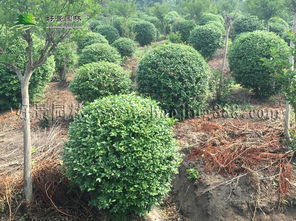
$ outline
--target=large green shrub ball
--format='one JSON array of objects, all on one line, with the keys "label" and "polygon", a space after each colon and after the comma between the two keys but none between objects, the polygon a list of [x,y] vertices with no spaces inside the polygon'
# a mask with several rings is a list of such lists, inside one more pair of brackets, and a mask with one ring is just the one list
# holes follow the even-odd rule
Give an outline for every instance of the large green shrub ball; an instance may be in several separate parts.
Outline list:
[{"label": "large green shrub ball", "polygon": [[89,21],[89,29],[92,31],[94,31],[97,26],[105,25],[105,23],[104,22],[100,20],[92,19],[93,20]]},{"label": "large green shrub ball", "polygon": [[282,59],[288,61],[289,53],[289,48],[286,42],[274,33],[265,31],[257,31],[253,32],[242,34],[232,45],[229,55],[229,63],[232,74],[238,83],[245,87],[253,90],[258,97],[267,97],[277,93],[281,88],[281,82],[276,81],[275,74],[285,67],[281,64],[277,66],[278,70],[273,69],[264,64],[262,58],[272,59],[272,53],[280,54]]},{"label": "large green shrub ball", "polygon": [[133,29],[136,35],[135,37],[136,41],[138,41],[141,46],[143,46],[151,44],[156,38],[156,30],[155,26],[151,23],[146,21],[142,21],[135,24],[134,23]]},{"label": "large green shrub ball", "polygon": [[119,64],[121,61],[121,57],[118,51],[113,47],[107,44],[96,43],[88,46],[86,46],[82,51],[79,60],[80,65],[86,64],[88,63],[102,61],[106,61],[115,63]]},{"label": "large green shrub ball", "polygon": [[188,40],[190,33],[194,28],[196,25],[194,21],[188,20],[181,20],[183,21],[175,22],[172,27],[172,32],[176,33],[180,33],[181,37],[181,40],[184,42],[188,42]]},{"label": "large green shrub ball", "polygon": [[222,33],[220,29],[216,26],[212,24],[206,24],[208,25],[199,26],[192,30],[189,39],[189,43],[205,57],[203,58],[209,59],[213,56],[217,49],[221,47],[223,43]]},{"label": "large green shrub ball", "polygon": [[152,16],[149,16],[145,18],[145,20],[151,23],[155,26],[158,31],[160,31],[162,29],[162,25],[160,20],[156,17]]},{"label": "large green shrub ball", "polygon": [[77,42],[78,50],[80,51],[85,47],[92,44],[97,43],[103,43],[108,44],[108,42],[106,38],[102,35],[98,33],[92,32],[87,32],[85,35],[78,39],[77,38]]},{"label": "large green shrub ball", "polygon": [[136,46],[134,41],[128,38],[120,38],[113,42],[112,46],[116,48],[123,58],[124,57],[132,57],[136,49]]},{"label": "large green shrub ball", "polygon": [[[0,110],[6,110],[12,108],[18,108],[21,103],[21,91],[20,82],[17,76],[18,75],[7,68],[7,67],[1,64],[0,67]],[[30,100],[32,102],[38,102],[43,95],[43,91],[51,80],[55,71],[55,64],[54,57],[51,55],[43,65],[34,71],[30,80],[29,90]],[[8,42],[9,46],[5,49],[5,53],[4,55],[7,62],[14,64],[21,70],[24,70],[27,59],[26,54],[27,43],[24,39],[20,38],[13,38]],[[33,56],[36,57],[38,56],[38,52],[44,45],[44,41],[37,37],[33,35],[34,47],[34,51]],[[8,30],[4,32],[5,27],[0,27],[3,31],[0,34],[0,42],[2,37],[3,38],[9,37],[11,33]],[[4,35],[5,32],[8,35]]]},{"label": "large green shrub ball", "polygon": [[109,44],[111,44],[120,37],[119,33],[118,33],[117,29],[112,26],[108,25],[100,25],[102,26],[97,26],[94,30],[94,32],[100,33],[102,35],[108,40]]},{"label": "large green shrub ball", "polygon": [[84,107],[79,115],[71,125],[68,133],[69,139],[64,148],[64,155],[63,159],[67,174],[70,179],[80,186],[81,189],[91,193],[92,199],[90,203],[102,209],[108,209],[112,213],[124,216],[131,214],[143,215],[148,211],[166,195],[170,189],[173,176],[177,173],[177,169],[180,162],[180,154],[177,153],[178,147],[173,135],[172,128],[174,121],[166,116],[153,100],[143,98],[133,95],[114,95],[97,100]]},{"label": "large green shrub ball", "polygon": [[199,21],[199,24],[202,25],[208,24],[210,22],[218,22],[222,24],[224,24],[224,20],[222,16],[220,15],[209,13],[204,13],[201,17]]},{"label": "large green shrub ball", "polygon": [[119,94],[124,94],[130,92],[132,83],[130,79],[130,72],[126,71],[120,66],[116,64],[108,62],[96,62],[87,64],[80,67],[70,85],[71,90],[76,97],[77,101],[82,102],[91,102],[98,98],[110,95]]},{"label": "large green shrub ball", "polygon": [[246,32],[252,32],[256,30],[265,30],[266,28],[264,24],[264,21],[260,20],[258,17],[254,16],[239,16],[238,18],[234,20],[232,32],[232,37],[235,38],[240,34]]},{"label": "large green shrub ball", "polygon": [[161,107],[169,113],[174,115],[178,118],[182,118],[183,111],[185,107],[188,111],[196,111],[200,110],[206,106],[206,102],[209,96],[208,84],[210,75],[209,67],[202,56],[194,49],[192,47],[179,44],[172,44],[160,46],[148,53],[140,62],[137,73],[137,78],[138,90],[141,94],[152,97],[154,99],[160,102]]},{"label": "large green shrub ball", "polygon": [[178,20],[178,18],[179,20],[181,16],[178,14],[179,13],[175,11],[171,11],[169,12],[164,16],[164,20],[166,24],[172,24]]}]

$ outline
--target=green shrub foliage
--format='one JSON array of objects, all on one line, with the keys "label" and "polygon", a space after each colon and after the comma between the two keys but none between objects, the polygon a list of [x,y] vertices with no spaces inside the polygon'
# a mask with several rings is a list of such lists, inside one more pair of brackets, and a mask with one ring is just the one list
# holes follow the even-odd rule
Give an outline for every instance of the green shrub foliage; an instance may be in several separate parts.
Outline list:
[{"label": "green shrub foliage", "polygon": [[288,23],[286,21],[279,17],[272,17],[268,22],[269,27],[269,31],[273,32],[277,34],[287,40],[287,36],[286,32],[289,31],[290,28]]},{"label": "green shrub foliage", "polygon": [[201,17],[199,21],[199,24],[202,25],[209,24],[207,23],[213,22],[217,22],[222,24],[222,25],[224,24],[224,20],[222,16],[220,15],[209,13],[204,13]]},{"label": "green shrub foliage", "polygon": [[156,17],[152,16],[149,16],[145,18],[145,20],[153,24],[158,31],[161,31],[162,27],[161,21]]},{"label": "green shrub foliage", "polygon": [[92,32],[87,32],[85,35],[80,38],[77,39],[77,44],[79,52],[80,51],[85,47],[92,44],[97,43],[103,43],[108,44],[108,42],[106,38],[102,35],[98,33]]},{"label": "green shrub foliage", "polygon": [[281,88],[281,82],[276,80],[276,75],[280,70],[284,68],[284,62],[277,66],[278,70],[274,68],[264,65],[263,59],[272,59],[272,53],[281,54],[281,59],[288,61],[289,53],[289,48],[286,42],[274,33],[265,31],[256,31],[254,32],[242,34],[233,44],[229,54],[229,65],[235,80],[243,86],[253,90],[258,97],[268,97],[277,93]]},{"label": "green shrub foliage", "polygon": [[218,27],[212,24],[206,24],[208,25],[199,26],[194,29],[191,33],[189,39],[189,43],[197,50],[207,59],[211,58],[214,54],[218,48],[220,48],[223,44],[222,32],[221,31]]},{"label": "green shrub foliage", "polygon": [[265,30],[266,28],[264,24],[264,21],[260,20],[258,17],[254,16],[240,16],[234,21],[233,26],[232,37],[235,38],[240,34],[246,32],[252,32],[256,30]]},{"label": "green shrub foliage", "polygon": [[[3,65],[0,65],[0,110],[6,110],[12,108],[18,108],[21,103],[21,89],[19,80],[16,73],[13,72]],[[32,102],[37,102],[42,96],[45,88],[52,78],[55,71],[55,67],[54,56],[49,57],[45,63],[34,72],[30,80],[29,90],[30,100]],[[22,70],[24,70],[24,66],[26,59],[27,61],[26,52],[27,42],[21,38],[16,38],[9,42],[9,46],[5,52],[6,55],[11,55],[10,59],[15,64]],[[38,56],[38,50],[40,50],[44,44],[42,40],[34,36],[33,35],[34,47],[34,52],[33,57]],[[5,37],[5,35],[1,35],[0,37]],[[0,35],[4,33],[3,31]]]},{"label": "green shrub foliage", "polygon": [[90,21],[89,24],[89,29],[92,31],[94,31],[97,26],[105,25],[105,23],[104,22],[99,20],[94,19]]},{"label": "green shrub foliage", "polygon": [[98,98],[110,95],[119,94],[129,93],[131,90],[131,86],[130,73],[118,65],[113,63],[102,61],[104,62],[96,62],[87,64],[80,67],[77,72],[73,80],[70,85],[71,90],[76,97],[79,102],[91,102]]},{"label": "green shrub foliage", "polygon": [[151,44],[156,38],[156,30],[155,26],[151,23],[146,21],[142,21],[137,23],[133,26],[133,29],[136,35],[135,37],[136,41],[138,41],[141,46],[143,46]]},{"label": "green shrub foliage", "polygon": [[64,154],[63,161],[66,169],[66,173],[70,179],[80,186],[83,191],[89,192],[92,197],[91,203],[101,209],[108,209],[112,214],[123,215],[134,214],[143,215],[148,211],[166,195],[170,189],[173,176],[177,173],[177,169],[181,161],[179,152],[177,154],[178,147],[172,131],[173,120],[167,117],[154,101],[133,95],[113,95],[95,101],[84,107],[80,114],[70,126],[69,133],[69,139],[64,148]]},{"label": "green shrub foliage", "polygon": [[93,62],[104,61],[112,62],[115,63],[119,64],[121,61],[121,57],[118,51],[113,47],[107,44],[96,43],[85,47],[82,51],[79,60],[79,62],[81,65]]},{"label": "green shrub foliage", "polygon": [[171,43],[183,43],[181,34],[178,32],[173,32],[169,34],[169,39]]},{"label": "green shrub foliage", "polygon": [[181,20],[183,21],[175,22],[172,27],[172,32],[177,33],[177,32],[181,34],[181,40],[184,42],[188,42],[188,40],[190,33],[194,28],[196,26],[194,21],[188,20]]},{"label": "green shrub foliage", "polygon": [[195,50],[189,46],[178,44],[170,44],[166,45],[160,46],[148,53],[140,62],[137,73],[137,77],[138,91],[142,94],[150,97],[160,102],[162,108],[167,112],[179,118],[185,117],[183,113],[184,108],[190,111],[198,111],[206,106],[206,101],[209,96],[208,83],[210,75],[209,67],[202,56]]},{"label": "green shrub foliage", "polygon": [[63,43],[60,43],[57,48],[54,54],[55,61],[56,67],[56,73],[59,81],[63,81],[64,82],[66,81],[67,75],[70,71],[74,69],[78,61],[77,50],[77,44],[74,42],[67,42]]},{"label": "green shrub foliage", "polygon": [[112,46],[116,48],[118,50],[122,57],[132,57],[136,49],[136,46],[134,41],[128,38],[120,38],[113,42]]},{"label": "green shrub foliage", "polygon": [[117,29],[110,25],[100,25],[102,26],[97,26],[94,30],[94,32],[100,33],[102,35],[107,39],[110,44],[111,44],[120,37],[119,33],[118,33]]}]

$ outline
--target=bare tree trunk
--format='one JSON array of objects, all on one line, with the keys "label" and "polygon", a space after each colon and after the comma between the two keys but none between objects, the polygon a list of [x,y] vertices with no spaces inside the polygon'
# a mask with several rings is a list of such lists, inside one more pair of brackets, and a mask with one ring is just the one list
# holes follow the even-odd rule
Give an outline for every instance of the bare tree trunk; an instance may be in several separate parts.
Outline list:
[{"label": "bare tree trunk", "polygon": [[29,94],[29,80],[28,76],[32,74],[27,72],[21,83],[22,103],[22,111],[23,129],[24,151],[24,191],[26,203],[30,203],[32,200],[32,178],[31,173],[32,167],[31,138],[30,118],[30,114],[29,109],[30,111]]},{"label": "bare tree trunk", "polygon": [[[291,139],[290,133],[289,129],[290,130],[291,106],[287,100],[286,101],[286,109],[285,114],[284,129],[284,133],[286,138],[290,141]],[[296,31],[296,14],[294,11],[293,23],[292,32],[295,33]],[[294,66],[295,60],[294,62],[294,57],[295,56],[291,55],[289,61],[291,65],[291,71],[294,71]],[[290,47],[293,48],[294,48],[294,44],[292,40],[290,42]]]},{"label": "bare tree trunk", "polygon": [[217,95],[217,99],[219,100],[221,98],[222,94],[222,92],[224,84],[224,76],[226,65],[227,56],[228,52],[229,38],[231,27],[231,22],[230,22],[227,17],[227,27],[225,41],[225,46],[223,58],[222,68],[220,78],[219,87]]}]

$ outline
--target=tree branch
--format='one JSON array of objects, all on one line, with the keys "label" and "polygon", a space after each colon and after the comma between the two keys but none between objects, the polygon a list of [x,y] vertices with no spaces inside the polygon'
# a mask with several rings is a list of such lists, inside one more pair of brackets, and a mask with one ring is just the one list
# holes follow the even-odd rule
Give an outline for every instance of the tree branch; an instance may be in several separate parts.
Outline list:
[{"label": "tree branch", "polygon": [[16,66],[11,64],[5,63],[3,64],[11,71],[17,74],[18,78],[20,81],[21,83],[23,80],[23,76],[21,70]]}]

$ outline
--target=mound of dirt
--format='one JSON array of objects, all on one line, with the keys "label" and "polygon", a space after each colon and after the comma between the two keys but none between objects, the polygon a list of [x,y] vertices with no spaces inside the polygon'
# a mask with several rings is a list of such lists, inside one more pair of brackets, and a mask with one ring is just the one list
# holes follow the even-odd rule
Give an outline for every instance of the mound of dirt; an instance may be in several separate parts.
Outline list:
[{"label": "mound of dirt", "polygon": [[[295,179],[292,161],[293,155],[281,141],[283,129],[280,122],[267,120],[258,122],[247,119],[243,120],[235,119],[215,119],[211,121],[206,121],[198,118],[179,123],[175,129],[177,137],[183,147],[185,158],[178,174],[173,183],[174,198],[182,214],[193,221],[213,221],[282,220],[296,220]],[[193,179],[187,169],[193,169],[199,172],[198,178]]]}]

